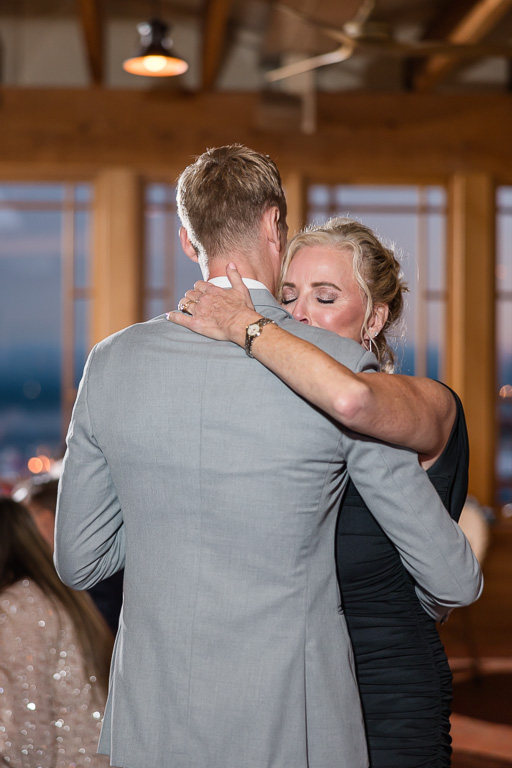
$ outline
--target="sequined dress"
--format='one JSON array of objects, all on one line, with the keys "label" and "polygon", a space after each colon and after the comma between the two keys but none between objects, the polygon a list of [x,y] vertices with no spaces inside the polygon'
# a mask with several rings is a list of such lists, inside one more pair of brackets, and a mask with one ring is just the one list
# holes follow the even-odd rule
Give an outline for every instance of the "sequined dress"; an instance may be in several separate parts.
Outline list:
[{"label": "sequined dress", "polygon": [[[449,768],[451,755],[449,718],[452,692],[450,668],[434,622],[422,609],[416,596],[413,581],[403,566],[394,546],[371,514],[354,485],[350,481],[340,512],[337,531],[337,565],[343,607],[353,646],[370,756],[370,768]],[[462,405],[454,392],[457,408],[456,420],[445,450],[427,474],[453,519],[458,520],[466,497],[469,454],[468,441]]]},{"label": "sequined dress", "polygon": [[34,582],[25,579],[10,586],[0,594],[0,764],[17,768],[108,768],[109,759],[96,753],[103,713],[104,699],[94,678],[88,679],[83,671],[82,656],[72,622],[63,610],[57,610],[54,602],[44,594]]}]

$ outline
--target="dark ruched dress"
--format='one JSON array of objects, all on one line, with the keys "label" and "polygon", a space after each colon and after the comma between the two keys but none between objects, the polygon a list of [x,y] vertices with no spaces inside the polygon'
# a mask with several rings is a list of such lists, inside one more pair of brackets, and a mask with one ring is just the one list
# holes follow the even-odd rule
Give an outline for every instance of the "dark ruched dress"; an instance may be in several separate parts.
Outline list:
[{"label": "dark ruched dress", "polygon": [[[450,717],[452,690],[452,678],[445,653],[434,622],[422,609],[414,591],[414,582],[402,564],[397,551],[367,508],[354,485],[350,481],[341,508],[337,527],[336,556],[342,603],[352,641],[369,747],[371,768],[448,768],[451,756]],[[454,393],[457,405],[456,420],[444,452],[428,471],[428,476],[453,519],[458,521],[467,493],[469,450],[464,414],[460,401]]]}]

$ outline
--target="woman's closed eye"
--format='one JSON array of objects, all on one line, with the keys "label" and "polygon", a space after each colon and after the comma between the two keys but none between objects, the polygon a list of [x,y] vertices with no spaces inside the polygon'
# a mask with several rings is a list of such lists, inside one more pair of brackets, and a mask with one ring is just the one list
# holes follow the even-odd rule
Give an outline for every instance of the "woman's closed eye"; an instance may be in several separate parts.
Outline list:
[{"label": "woman's closed eye", "polygon": [[288,288],[283,290],[281,301],[282,304],[285,305],[289,304],[297,300],[297,295],[292,292],[288,286]]},{"label": "woman's closed eye", "polygon": [[[316,296],[315,298],[318,303],[323,304],[334,304],[336,297],[328,297]],[[297,300],[297,296],[289,295],[283,295],[281,302],[284,305],[288,305],[292,303]]]},{"label": "woman's closed eye", "polygon": [[334,304],[337,298],[338,294],[330,290],[324,290],[326,289],[318,291],[315,295],[315,298],[318,303],[323,304]]}]

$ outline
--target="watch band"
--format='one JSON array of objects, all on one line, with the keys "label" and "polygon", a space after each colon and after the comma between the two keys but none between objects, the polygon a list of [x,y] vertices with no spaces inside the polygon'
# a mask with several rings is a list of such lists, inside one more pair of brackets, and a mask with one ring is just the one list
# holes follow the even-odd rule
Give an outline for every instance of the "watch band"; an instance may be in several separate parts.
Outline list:
[{"label": "watch band", "polygon": [[254,339],[261,335],[263,327],[268,324],[275,324],[275,322],[269,318],[264,317],[246,326],[246,330],[245,343],[244,347],[247,355],[252,358],[252,346]]}]

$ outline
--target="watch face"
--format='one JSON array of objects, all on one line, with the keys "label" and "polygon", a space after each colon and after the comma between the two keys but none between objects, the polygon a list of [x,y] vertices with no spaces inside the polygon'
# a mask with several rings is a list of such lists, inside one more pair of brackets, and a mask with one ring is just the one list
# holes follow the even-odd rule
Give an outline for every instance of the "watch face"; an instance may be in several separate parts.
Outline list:
[{"label": "watch face", "polygon": [[261,330],[259,325],[255,324],[252,324],[248,326],[247,330],[247,334],[250,336],[254,336],[259,335],[259,334]]}]

